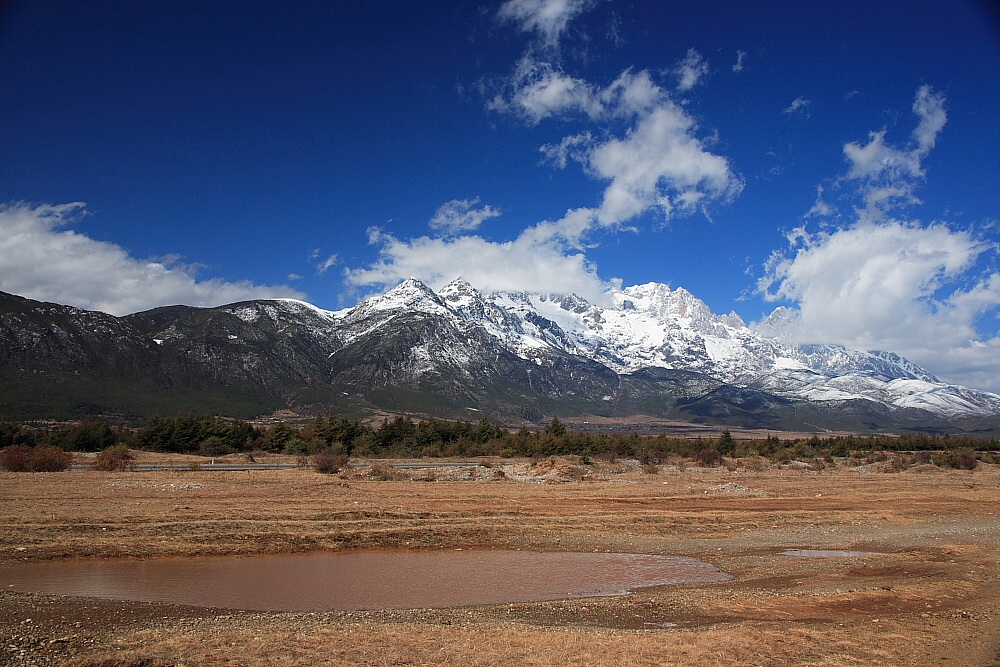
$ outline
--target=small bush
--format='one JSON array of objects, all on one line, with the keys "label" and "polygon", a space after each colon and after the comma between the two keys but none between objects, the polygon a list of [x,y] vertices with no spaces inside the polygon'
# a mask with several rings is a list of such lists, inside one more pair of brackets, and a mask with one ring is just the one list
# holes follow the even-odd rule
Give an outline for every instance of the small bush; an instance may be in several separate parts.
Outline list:
[{"label": "small bush", "polygon": [[371,465],[368,475],[371,479],[379,481],[398,481],[404,478],[398,470],[388,463],[382,462],[377,462]]},{"label": "small bush", "polygon": [[704,466],[713,467],[720,465],[722,462],[722,455],[717,450],[710,448],[705,448],[700,450],[693,455],[694,460],[700,465]]},{"label": "small bush", "polygon": [[126,445],[120,444],[108,448],[99,453],[93,466],[94,469],[100,471],[117,471],[130,469],[134,468],[134,457]]},{"label": "small bush", "polygon": [[975,452],[970,449],[961,449],[957,450],[952,450],[936,453],[933,457],[934,464],[940,467],[967,470],[973,470],[977,467],[978,463]]},{"label": "small bush", "polygon": [[347,465],[349,457],[343,454],[335,454],[329,451],[322,451],[313,455],[313,465],[318,472],[325,474],[335,474],[341,471]]}]

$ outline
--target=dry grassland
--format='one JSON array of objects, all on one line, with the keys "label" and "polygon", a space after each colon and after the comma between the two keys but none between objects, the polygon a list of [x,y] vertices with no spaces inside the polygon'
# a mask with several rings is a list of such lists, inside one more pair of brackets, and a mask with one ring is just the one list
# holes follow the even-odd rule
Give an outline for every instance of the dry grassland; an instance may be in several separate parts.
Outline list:
[{"label": "dry grassland", "polygon": [[[427,481],[374,481],[355,471],[344,477],[325,476],[309,470],[0,474],[0,561],[276,553],[392,547],[435,548],[484,547],[546,550],[627,552],[695,556],[734,575],[730,582],[649,588],[626,596],[460,608],[310,613],[257,613],[0,592],[0,664],[139,665],[673,665],[1000,665],[1000,467],[982,466],[973,473],[922,467],[896,474],[847,468],[746,470],[665,468],[653,473],[622,463],[581,468],[571,461],[531,468],[526,462],[500,479],[495,468],[472,470],[413,471],[409,476]],[[784,549],[866,550],[878,554],[862,558],[801,558],[778,555]],[[477,586],[500,586],[485,571]]]}]

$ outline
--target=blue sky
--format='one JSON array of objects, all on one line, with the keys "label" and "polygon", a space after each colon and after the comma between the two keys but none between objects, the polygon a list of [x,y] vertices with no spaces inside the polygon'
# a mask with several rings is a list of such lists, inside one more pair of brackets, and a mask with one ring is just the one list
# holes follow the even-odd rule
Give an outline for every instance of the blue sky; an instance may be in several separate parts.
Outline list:
[{"label": "blue sky", "polygon": [[336,310],[414,275],[437,287],[460,275],[483,289],[573,290],[597,302],[609,288],[653,281],[686,288],[719,313],[734,311],[769,333],[802,342],[830,342],[902,353],[946,380],[1000,391],[1000,273],[997,245],[1000,240],[1000,18],[989,2],[643,2],[604,0],[512,0],[501,2],[15,2],[0,9],[0,290],[120,314],[172,303],[208,306],[254,297],[293,296]]}]

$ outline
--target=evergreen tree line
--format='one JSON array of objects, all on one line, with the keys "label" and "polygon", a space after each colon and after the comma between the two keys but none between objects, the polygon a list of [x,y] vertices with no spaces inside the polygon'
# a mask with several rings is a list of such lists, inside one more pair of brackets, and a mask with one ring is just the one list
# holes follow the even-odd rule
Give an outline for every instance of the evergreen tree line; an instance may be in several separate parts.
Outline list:
[{"label": "evergreen tree line", "polygon": [[152,451],[220,456],[240,452],[269,452],[304,456],[325,452],[344,456],[397,458],[498,456],[503,457],[537,457],[568,455],[605,459],[632,458],[647,463],[662,463],[676,455],[712,463],[727,457],[759,456],[774,460],[841,457],[860,452],[994,452],[1000,449],[997,439],[979,439],[965,436],[920,434],[816,437],[784,440],[774,436],[751,440],[735,439],[727,429],[718,438],[685,438],[616,433],[589,433],[570,431],[557,417],[540,430],[502,428],[483,417],[478,423],[398,416],[375,425],[330,414],[299,425],[281,423],[262,425],[208,416],[152,418],[145,426],[134,430],[97,421],[41,427],[0,420],[0,449],[13,446],[30,447],[45,445],[68,451],[101,451],[116,446]]}]

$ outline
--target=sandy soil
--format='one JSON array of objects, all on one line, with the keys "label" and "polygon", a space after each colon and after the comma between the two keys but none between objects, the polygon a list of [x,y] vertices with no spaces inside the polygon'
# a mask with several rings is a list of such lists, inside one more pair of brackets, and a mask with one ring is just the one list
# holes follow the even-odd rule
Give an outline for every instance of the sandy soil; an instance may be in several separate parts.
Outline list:
[{"label": "sandy soil", "polygon": [[[699,557],[734,575],[730,582],[651,588],[627,596],[447,609],[305,613],[264,613],[0,592],[0,665],[315,665],[941,665],[1000,666],[1000,468],[986,465],[971,473],[920,467],[894,474],[848,463],[818,471],[799,465],[767,470],[662,467],[654,472],[629,462],[584,466],[570,459],[461,468],[409,470],[401,480],[377,481],[360,468],[342,476],[323,476],[311,470],[0,474],[0,564],[67,558],[140,558],[216,554],[253,554],[390,547],[435,548],[480,547],[656,553]],[[862,558],[804,558],[779,555],[785,548],[874,551]],[[485,572],[479,586],[496,585]]]}]

